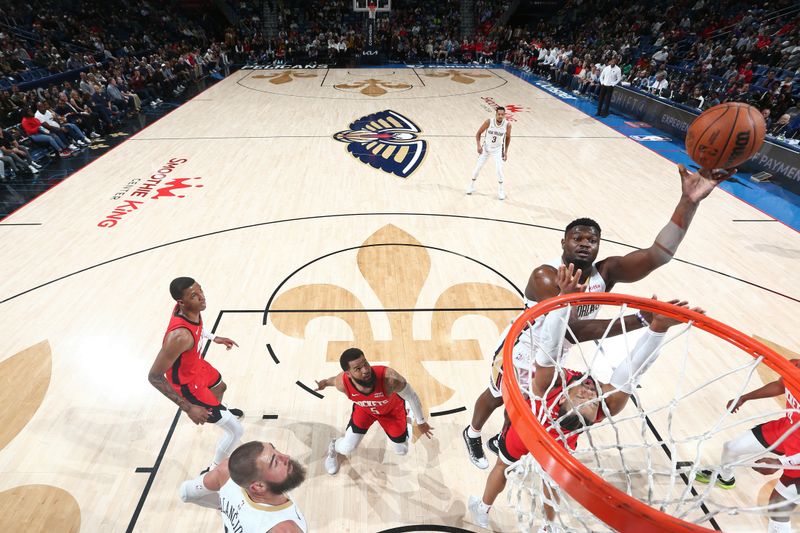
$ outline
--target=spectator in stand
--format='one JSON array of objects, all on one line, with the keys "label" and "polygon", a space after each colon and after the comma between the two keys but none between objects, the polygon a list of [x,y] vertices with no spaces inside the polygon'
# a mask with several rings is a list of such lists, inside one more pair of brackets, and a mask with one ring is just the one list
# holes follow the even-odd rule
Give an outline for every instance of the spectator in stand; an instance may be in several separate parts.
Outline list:
[{"label": "spectator in stand", "polygon": [[588,95],[595,97],[599,94],[600,80],[599,82],[600,72],[600,68],[597,64],[591,67],[591,73],[589,76],[589,82],[588,86],[584,92],[585,95],[588,91]]},{"label": "spectator in stand", "polygon": [[576,76],[577,88],[573,92],[576,94],[585,94],[587,89],[590,82],[591,68],[588,61],[584,60],[581,66],[580,70]]},{"label": "spectator in stand", "polygon": [[753,77],[752,64],[751,62],[747,62],[739,69],[738,74],[740,79],[744,80],[744,82],[749,84],[752,80]]},{"label": "spectator in stand", "polygon": [[79,87],[81,91],[91,96],[94,94],[95,89],[93,85],[89,80],[87,72],[80,72],[80,80]]},{"label": "spectator in stand", "polygon": [[705,110],[720,104],[721,102],[719,97],[719,93],[713,90],[709,92],[708,98],[706,98],[702,107],[702,110]]},{"label": "spectator in stand", "polygon": [[21,125],[26,135],[33,141],[42,144],[48,145],[55,150],[59,157],[65,158],[72,155],[71,151],[67,149],[67,146],[55,135],[53,135],[44,128],[39,120],[35,118],[32,108],[26,108],[23,114]]},{"label": "spectator in stand", "polygon": [[768,134],[775,137],[780,137],[781,135],[785,135],[789,123],[791,118],[790,114],[783,114],[774,122],[768,130]]},{"label": "spectator in stand", "polygon": [[32,174],[37,173],[42,166],[34,162],[28,149],[20,145],[18,141],[9,133],[0,128],[0,149],[5,156],[9,156],[16,162],[18,166],[27,167]]},{"label": "spectator in stand", "polygon": [[658,72],[653,80],[648,87],[648,91],[656,96],[663,97],[668,95],[669,82],[666,79],[666,73],[663,71]]},{"label": "spectator in stand", "polygon": [[90,97],[91,109],[96,113],[109,129],[113,128],[116,113],[110,101],[104,94],[99,84],[93,84],[94,92]]},{"label": "spectator in stand", "polygon": [[123,93],[118,86],[116,79],[112,77],[109,81],[109,83],[106,88],[106,93],[111,103],[123,110],[127,110],[129,116],[133,116],[136,112],[136,108],[133,97]]},{"label": "spectator in stand", "polygon": [[768,130],[768,132],[771,127],[772,123],[770,115],[771,114],[771,110],[769,108],[765,108],[761,110],[762,117],[764,118],[767,130]]},{"label": "spectator in stand", "polygon": [[73,139],[74,143],[68,145],[69,150],[75,151],[80,147],[88,146],[89,141],[81,130],[74,124],[67,122],[64,118],[53,113],[49,106],[48,101],[44,100],[37,103],[37,111],[35,114],[35,118],[40,121],[42,126],[52,134],[59,136],[66,145],[68,137]]},{"label": "spectator in stand", "polygon": [[665,46],[656,52],[653,56],[653,61],[659,64],[662,64],[666,62],[669,55],[667,46]]},{"label": "spectator in stand", "polygon": [[670,99],[678,103],[685,104],[688,100],[690,96],[689,84],[687,82],[683,82],[677,92],[671,95]]},{"label": "spectator in stand", "polygon": [[687,106],[696,108],[697,109],[702,109],[705,99],[702,93],[702,89],[698,86],[695,86],[691,94],[685,103]]},{"label": "spectator in stand", "polygon": [[56,113],[64,117],[69,122],[76,125],[84,131],[88,131],[91,138],[96,139],[100,137],[96,132],[98,119],[90,113],[85,113],[80,110],[71,103],[67,95],[66,91],[59,93],[58,100],[58,104],[55,109]]}]

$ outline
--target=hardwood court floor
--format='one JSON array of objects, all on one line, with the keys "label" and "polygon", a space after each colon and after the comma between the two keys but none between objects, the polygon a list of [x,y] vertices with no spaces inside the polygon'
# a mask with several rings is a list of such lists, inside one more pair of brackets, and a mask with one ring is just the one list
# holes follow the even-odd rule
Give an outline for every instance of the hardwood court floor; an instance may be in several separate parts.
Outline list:
[{"label": "hardwood court floor", "polygon": [[[561,230],[571,219],[590,215],[603,226],[602,257],[649,245],[669,218],[681,192],[676,165],[503,70],[322,70],[284,71],[239,71],[201,94],[14,214],[1,226],[0,357],[4,411],[0,418],[0,531],[126,531],[219,531],[219,517],[212,511],[180,503],[177,486],[207,466],[218,434],[213,426],[196,427],[171,404],[149,385],[145,376],[160,345],[172,305],[167,288],[174,276],[191,275],[203,285],[208,301],[204,322],[241,345],[229,353],[214,344],[206,355],[229,383],[225,403],[245,409],[245,439],[269,440],[308,466],[308,480],[294,495],[315,532],[377,532],[414,524],[450,526],[450,531],[478,531],[465,514],[467,496],[481,493],[486,474],[469,464],[459,433],[470,419],[473,402],[486,385],[490,355],[500,332],[520,307],[519,295],[533,267],[560,255]],[[639,295],[680,296],[705,307],[710,315],[797,352],[800,346],[796,320],[800,305],[793,273],[800,257],[798,234],[782,225],[732,222],[765,218],[759,212],[720,190],[703,203],[675,261],[635,285],[620,285],[616,290]],[[344,396],[325,390],[322,400],[298,386],[338,372],[337,353],[350,344],[363,347],[372,363],[389,363],[411,379],[431,413],[436,439],[415,441],[407,457],[395,457],[376,428],[334,478],[325,473],[321,462],[329,440],[344,429],[351,407]],[[473,135],[494,104],[514,105],[512,145],[505,169],[507,200],[497,201],[493,163],[485,165],[476,195],[463,195],[477,156]],[[768,493],[770,479],[754,475],[743,487],[720,496],[742,505]],[[739,355],[712,351],[697,354],[696,369],[710,377]],[[720,517],[724,529],[744,532],[766,528],[764,519]],[[491,515],[495,531],[512,531],[515,517],[501,500]],[[364,133],[385,133],[360,159],[347,150]],[[717,408],[728,399],[724,391],[699,400],[698,407]],[[390,154],[385,127],[399,125],[403,132]],[[483,433],[487,437],[500,428],[502,416],[496,413]],[[655,375],[661,380],[673,378],[667,365]]]}]

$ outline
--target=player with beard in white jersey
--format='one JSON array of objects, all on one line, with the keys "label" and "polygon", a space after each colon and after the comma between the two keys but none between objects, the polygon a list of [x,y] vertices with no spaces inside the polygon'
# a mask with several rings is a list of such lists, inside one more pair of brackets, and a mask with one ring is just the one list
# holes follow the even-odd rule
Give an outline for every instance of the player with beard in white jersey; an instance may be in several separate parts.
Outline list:
[{"label": "player with beard in white jersey", "polygon": [[[498,190],[498,198],[503,201],[506,197],[503,184],[504,180],[503,163],[507,158],[511,135],[511,126],[505,118],[505,108],[501,106],[495,110],[495,117],[485,120],[476,134],[477,149],[479,156],[469,187],[466,191],[466,195],[471,195],[475,190],[475,182],[480,171],[490,155],[494,158],[499,185]],[[485,135],[482,143],[481,138],[485,131]]]},{"label": "player with beard in white jersey", "polygon": [[211,471],[191,480],[185,481],[180,488],[180,499],[186,503],[192,503],[220,511],[224,529],[228,533],[306,533],[308,528],[305,518],[294,501],[286,494],[303,484],[306,474],[305,469],[295,460],[279,451],[269,442],[252,441],[238,447],[229,457]]},{"label": "player with beard in white jersey", "polygon": [[[669,222],[659,233],[650,247],[634,251],[624,256],[612,256],[596,262],[601,236],[600,226],[592,219],[580,218],[567,225],[562,242],[562,256],[537,267],[531,274],[525,292],[525,308],[538,302],[558,295],[557,274],[559,266],[572,264],[583,272],[579,283],[587,285],[587,292],[608,292],[618,283],[632,283],[642,279],[671,260],[686,233],[699,204],[721,182],[728,179],[736,170],[722,170],[690,172],[683,165],[679,166],[683,192]],[[502,346],[510,325],[500,337],[492,365],[489,387],[479,396],[475,404],[471,425],[465,428],[462,434],[471,462],[481,469],[489,467],[484,453],[480,431],[492,412],[503,404],[501,389],[502,371]],[[567,351],[574,341],[581,342],[601,338],[610,320],[595,319],[599,306],[586,305],[578,307],[578,318],[570,320],[570,327],[575,338],[565,339],[564,347]],[[649,326],[652,315],[645,313],[637,313],[624,318],[626,331]],[[622,332],[621,322],[616,322],[608,336],[616,335]],[[490,450],[496,453],[496,436],[488,442]],[[530,354],[530,350],[521,345],[514,352]]]}]

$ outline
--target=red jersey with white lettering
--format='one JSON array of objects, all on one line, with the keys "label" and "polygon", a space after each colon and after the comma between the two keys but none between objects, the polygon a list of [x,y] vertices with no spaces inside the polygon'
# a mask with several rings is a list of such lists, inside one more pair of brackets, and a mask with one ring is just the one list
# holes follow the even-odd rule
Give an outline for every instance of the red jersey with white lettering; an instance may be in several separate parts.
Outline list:
[{"label": "red jersey with white lettering", "polygon": [[399,405],[404,406],[404,400],[394,393],[387,396],[384,387],[384,377],[387,367],[380,365],[371,366],[375,378],[373,391],[367,395],[362,394],[353,384],[350,379],[346,374],[342,377],[347,396],[352,401],[359,407],[366,409],[375,416],[383,416],[391,414]]},{"label": "red jersey with white lettering", "polygon": [[174,362],[171,369],[165,373],[167,380],[174,384],[186,384],[194,381],[203,368],[200,350],[203,329],[202,316],[196,324],[179,314],[179,307],[177,303],[173,310],[171,318],[166,332],[164,336],[164,342],[170,332],[180,328],[186,328],[192,335],[194,342],[192,347],[181,354]]},{"label": "red jersey with white lettering", "polygon": [[[569,369],[563,369],[564,374],[559,384],[550,390],[545,400],[546,408],[550,413],[542,412],[542,400],[536,400],[533,411],[534,415],[539,419],[548,430],[549,434],[568,450],[576,450],[579,433],[575,433],[568,436],[565,442],[561,435],[571,433],[567,430],[553,428],[549,420],[557,418],[558,401],[561,397],[565,382],[569,384],[581,379],[584,373]],[[512,424],[508,424],[504,427],[499,440],[500,456],[504,463],[510,465],[518,460],[529,451]],[[599,422],[605,417],[599,405],[595,422]]]},{"label": "red jersey with white lettering", "polygon": [[[790,456],[800,453],[800,431],[793,428],[799,422],[800,415],[796,412],[789,412],[800,410],[800,404],[789,390],[785,389],[787,411],[784,417],[761,424],[752,429],[758,441],[766,448],[770,448],[773,453]],[[780,481],[785,484],[795,481],[800,478],[800,470],[792,469],[785,469]]]},{"label": "red jersey with white lettering", "polygon": [[[565,380],[567,385],[582,378],[584,374],[581,372],[565,368],[560,382],[550,390],[546,398],[547,410],[558,410],[557,402],[561,398]],[[563,440],[559,438],[560,436],[559,430],[551,426],[550,419],[558,418],[557,412],[551,412],[549,415],[542,412],[541,400],[537,400],[533,410],[534,414],[537,418],[545,423],[549,434],[551,435],[563,445]],[[572,450],[576,449],[579,434],[575,433],[566,438],[567,447]],[[598,403],[595,423],[599,422],[605,417]],[[562,429],[561,434],[570,433]]]}]

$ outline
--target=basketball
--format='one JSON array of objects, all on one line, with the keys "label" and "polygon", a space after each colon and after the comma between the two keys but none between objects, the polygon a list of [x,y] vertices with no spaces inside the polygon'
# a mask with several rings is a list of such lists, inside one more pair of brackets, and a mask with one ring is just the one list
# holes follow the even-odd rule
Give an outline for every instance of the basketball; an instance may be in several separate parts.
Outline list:
[{"label": "basketball", "polygon": [[733,102],[720,104],[705,111],[692,122],[686,136],[686,150],[692,160],[703,168],[709,169],[718,168],[732,169],[747,160],[762,147],[766,131],[766,124],[764,118],[756,108],[744,103]]}]

